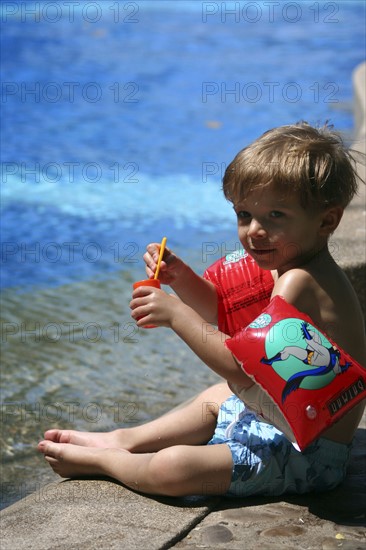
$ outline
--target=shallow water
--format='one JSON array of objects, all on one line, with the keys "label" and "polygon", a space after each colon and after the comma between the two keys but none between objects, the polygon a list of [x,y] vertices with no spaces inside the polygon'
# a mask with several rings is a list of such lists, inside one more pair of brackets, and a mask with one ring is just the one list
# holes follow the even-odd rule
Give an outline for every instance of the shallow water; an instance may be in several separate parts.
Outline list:
[{"label": "shallow water", "polygon": [[[33,448],[50,425],[98,431],[145,421],[180,403],[216,379],[170,331],[163,329],[137,331],[130,318],[128,305],[133,281],[144,276],[142,256],[146,243],[167,235],[169,245],[201,273],[212,261],[237,247],[232,209],[221,196],[220,180],[226,165],[239,149],[270,127],[305,119],[312,123],[329,119],[348,139],[353,132],[351,71],[364,57],[364,4],[359,2],[313,2],[283,3],[270,14],[268,2],[230,3],[241,7],[237,15],[224,15],[224,3],[184,2],[80,2],[72,18],[67,11],[56,12],[49,2],[38,2],[39,17],[24,13],[25,2],[11,2],[14,14],[3,4],[2,45],[3,100],[2,157],[2,267],[1,276],[2,298],[2,506],[6,506],[54,477]],[[91,3],[100,8],[101,17],[90,8]],[[208,5],[216,9],[213,15],[207,13]]]},{"label": "shallow water", "polygon": [[31,293],[17,293],[12,290],[3,292],[3,370],[2,374],[3,396],[2,412],[3,428],[3,505],[7,505],[13,500],[52,477],[34,450],[35,444],[48,427],[65,427],[96,431],[112,429],[118,426],[130,426],[151,419],[192,396],[216,379],[178,339],[171,331],[163,328],[148,330],[138,329],[130,318],[128,304],[130,299],[132,282],[137,279],[136,273],[124,272],[116,276],[99,281],[85,281]]}]

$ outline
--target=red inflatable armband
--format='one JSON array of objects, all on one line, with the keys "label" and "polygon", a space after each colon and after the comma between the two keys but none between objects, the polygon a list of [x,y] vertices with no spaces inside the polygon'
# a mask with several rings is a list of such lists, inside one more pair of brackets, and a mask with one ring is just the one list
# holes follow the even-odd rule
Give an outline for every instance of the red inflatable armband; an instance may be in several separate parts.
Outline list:
[{"label": "red inflatable armband", "polygon": [[227,346],[242,365],[243,370],[259,384],[277,405],[291,428],[301,451],[358,403],[366,397],[366,370],[313,325],[311,319],[279,296],[275,296],[259,316],[244,329],[225,342]]},{"label": "red inflatable armband", "polygon": [[248,325],[263,309],[269,302],[274,284],[273,278],[270,271],[261,269],[243,248],[220,259],[205,271],[204,277],[215,285],[218,296],[218,329],[231,337],[239,330]]}]

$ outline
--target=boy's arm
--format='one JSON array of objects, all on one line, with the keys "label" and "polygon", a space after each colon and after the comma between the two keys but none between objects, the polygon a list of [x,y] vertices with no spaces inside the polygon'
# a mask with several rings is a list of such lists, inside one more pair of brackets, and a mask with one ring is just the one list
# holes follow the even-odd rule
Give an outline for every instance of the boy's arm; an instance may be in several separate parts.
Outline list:
[{"label": "boy's arm", "polygon": [[215,286],[210,282],[197,274],[185,263],[180,275],[170,286],[184,303],[196,311],[203,319],[212,324],[217,324],[217,320],[218,298]]},{"label": "boy's arm", "polygon": [[246,375],[225,345],[225,341],[228,337],[203,319],[195,310],[173,295],[168,295],[164,291],[150,287],[140,287],[133,292],[133,299],[130,305],[132,310],[132,317],[137,320],[137,325],[141,327],[151,324],[170,327],[191,349],[206,365],[219,375],[226,379],[229,383],[238,384],[242,387],[248,387],[253,384],[252,380]]}]

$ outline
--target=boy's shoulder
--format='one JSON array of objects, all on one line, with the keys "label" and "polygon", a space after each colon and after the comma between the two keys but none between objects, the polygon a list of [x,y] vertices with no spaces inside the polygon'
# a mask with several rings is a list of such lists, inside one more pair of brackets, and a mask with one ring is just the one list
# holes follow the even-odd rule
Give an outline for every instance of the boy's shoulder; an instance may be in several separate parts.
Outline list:
[{"label": "boy's shoulder", "polygon": [[344,308],[344,299],[346,298],[348,302],[347,313],[352,314],[349,308],[354,302],[354,307],[357,307],[356,300],[353,290],[347,278],[341,269],[334,262],[332,270],[318,268],[312,269],[308,267],[290,269],[280,276],[275,283],[272,296],[279,295],[298,309],[311,317],[315,323],[321,326],[325,320],[330,320],[334,321],[335,317],[343,317],[346,312]]},{"label": "boy's shoulder", "polygon": [[274,286],[272,297],[278,294],[300,311],[308,315],[316,326],[325,333],[359,362],[365,364],[366,357],[364,319],[357,296],[350,282],[342,270],[334,263],[334,269],[330,272],[328,270],[300,268],[290,269],[278,278]]},{"label": "boy's shoulder", "polygon": [[[273,295],[280,294],[290,303],[311,315],[311,311],[307,311],[314,305],[335,306],[341,296],[348,296],[353,303],[355,296],[354,291],[348,279],[343,271],[328,252],[328,250],[324,250],[323,252],[312,258],[309,262],[302,266],[291,268],[277,278],[274,288]],[[305,309],[301,309],[303,305]]]},{"label": "boy's shoulder", "polygon": [[300,309],[300,302],[305,300],[308,301],[313,296],[315,297],[318,286],[318,282],[312,273],[305,269],[299,268],[295,268],[287,271],[285,273],[278,277],[275,283],[272,296],[281,295],[287,302],[291,303]]}]

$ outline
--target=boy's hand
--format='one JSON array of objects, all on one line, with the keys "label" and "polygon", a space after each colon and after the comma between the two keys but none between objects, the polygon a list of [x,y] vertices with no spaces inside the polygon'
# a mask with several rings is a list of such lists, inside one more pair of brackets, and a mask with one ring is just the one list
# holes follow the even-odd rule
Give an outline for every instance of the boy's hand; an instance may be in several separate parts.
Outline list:
[{"label": "boy's hand", "polygon": [[[162,284],[170,285],[176,280],[183,269],[185,265],[182,260],[175,255],[169,248],[165,248],[163,258],[161,264],[160,263],[159,279]],[[146,272],[149,278],[153,278],[155,273],[159,256],[160,247],[160,243],[151,243],[147,246],[147,250],[143,257],[146,264]]]},{"label": "boy's hand", "polygon": [[[209,281],[198,275],[181,259],[172,252],[169,248],[165,248],[164,252],[163,259],[160,265],[159,280],[162,284],[170,285],[179,298],[178,302],[181,314],[183,310],[182,304],[184,304],[197,313],[207,322],[217,324],[218,298],[215,286]],[[153,278],[156,270],[160,249],[160,243],[151,243],[147,246],[147,250],[143,257],[146,264],[146,272],[149,278]],[[174,297],[175,304],[177,301]]]},{"label": "boy's hand", "polygon": [[182,302],[174,295],[170,295],[163,291],[163,290],[152,287],[139,287],[132,293],[132,300],[130,303],[131,313],[131,317],[136,320],[137,325],[140,327],[147,325],[151,325],[171,327],[171,322],[176,312],[176,307]]}]

